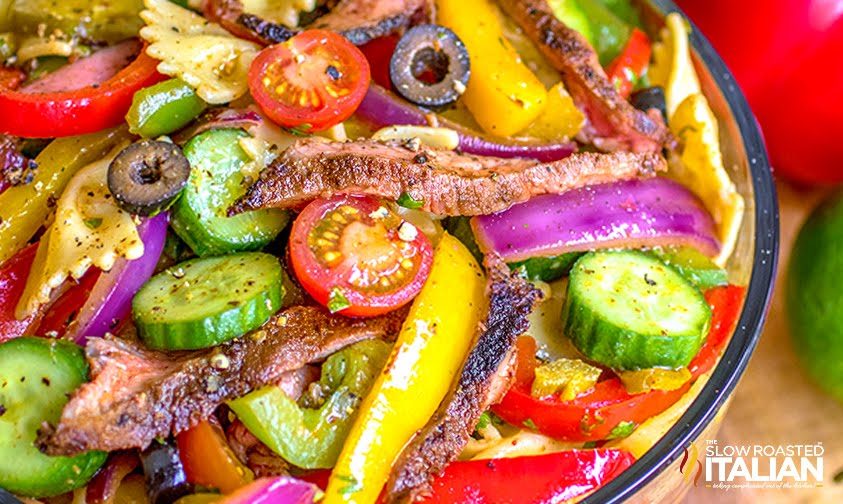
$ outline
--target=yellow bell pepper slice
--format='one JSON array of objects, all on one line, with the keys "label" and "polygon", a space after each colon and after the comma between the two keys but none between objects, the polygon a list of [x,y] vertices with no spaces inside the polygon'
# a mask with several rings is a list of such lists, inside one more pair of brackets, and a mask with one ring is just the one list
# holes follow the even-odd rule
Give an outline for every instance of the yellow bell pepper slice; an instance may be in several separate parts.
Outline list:
[{"label": "yellow bell pepper slice", "polygon": [[702,200],[712,215],[718,227],[721,249],[719,255],[713,259],[718,265],[723,266],[733,252],[738,236],[743,216],[745,204],[724,166],[720,146],[717,120],[702,94],[691,94],[682,102],[670,120],[670,129],[683,145],[682,154],[671,156],[668,175],[689,188]]},{"label": "yellow bell pepper slice", "polygon": [[549,89],[547,104],[542,113],[528,128],[523,131],[523,135],[550,141],[558,141],[570,139],[577,135],[585,122],[585,116],[574,103],[573,99],[565,88],[563,83],[559,82]]},{"label": "yellow bell pepper slice", "polygon": [[652,84],[661,86],[665,89],[667,114],[670,119],[678,107],[689,95],[701,93],[700,83],[692,62],[689,44],[689,26],[679,13],[671,13],[666,17],[665,26],[661,33],[661,40],[653,45],[653,61],[648,70],[648,75]]},{"label": "yellow bell pepper slice", "polygon": [[530,69],[525,64],[505,36],[499,10],[492,0],[436,0],[438,22],[454,31],[463,42],[470,56],[471,74],[462,99],[478,123],[486,132],[500,136],[508,136],[518,133],[535,120],[545,108],[547,92],[544,86]]},{"label": "yellow bell pepper slice", "polygon": [[393,464],[406,443],[432,416],[449,389],[465,358],[482,315],[485,281],[484,274],[470,252],[460,241],[445,233],[435,250],[431,273],[412,306],[385,367],[361,405],[359,414],[352,427],[328,484],[324,504],[349,503],[363,504],[376,502]]},{"label": "yellow bell pepper slice", "polygon": [[0,263],[4,262],[27,243],[43,224],[68,183],[78,170],[102,157],[118,144],[129,138],[125,129],[117,129],[75,137],[59,138],[50,143],[35,159],[38,169],[34,178],[29,184],[11,187],[0,195]]}]

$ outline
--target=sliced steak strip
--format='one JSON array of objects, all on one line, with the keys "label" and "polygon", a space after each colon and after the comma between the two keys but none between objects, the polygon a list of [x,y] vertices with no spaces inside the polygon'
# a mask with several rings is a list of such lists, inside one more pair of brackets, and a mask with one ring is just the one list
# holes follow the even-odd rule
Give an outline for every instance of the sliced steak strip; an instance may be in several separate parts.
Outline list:
[{"label": "sliced steak strip", "polygon": [[512,205],[545,193],[558,193],[589,185],[651,176],[666,168],[666,162],[659,153],[576,153],[562,160],[546,163],[523,159],[507,159],[462,155],[451,151],[431,150],[414,150],[395,142],[383,143],[367,140],[344,143],[328,143],[315,139],[303,139],[291,146],[269,166],[241,200],[230,209],[231,214],[268,207],[289,208],[299,207],[314,199],[340,193],[363,193],[395,200],[404,192],[423,203],[422,209],[441,215],[486,215],[507,209]]},{"label": "sliced steak strip", "polygon": [[428,0],[341,0],[326,14],[320,17],[305,28],[291,28],[262,18],[244,11],[242,0],[206,0],[202,10],[208,18],[221,24],[234,34],[268,45],[286,41],[304,29],[322,29],[334,31],[343,35],[355,45],[362,45],[376,38],[402,31],[413,24],[429,21],[432,10],[432,2]]},{"label": "sliced steak strip", "polygon": [[404,449],[393,470],[386,488],[387,502],[410,501],[426,490],[432,478],[440,474],[450,462],[456,459],[468,441],[482,413],[501,398],[510,387],[513,375],[515,339],[528,329],[528,317],[535,301],[540,295],[539,291],[508,268],[500,258],[486,257],[489,280],[487,291],[489,301],[488,314],[479,326],[477,339],[463,366],[460,376],[429,423],[417,433]]},{"label": "sliced steak strip", "polygon": [[432,3],[428,0],[341,0],[329,13],[321,17],[306,28],[311,29],[324,29],[339,32],[355,45],[362,45],[376,38],[394,33],[401,32],[412,25],[429,21],[432,13]]},{"label": "sliced steak strip", "polygon": [[331,315],[320,307],[292,307],[279,313],[260,329],[219,347],[201,351],[166,353],[149,350],[119,339],[90,339],[86,351],[93,380],[78,389],[65,407],[58,425],[54,427],[45,424],[39,437],[40,446],[51,455],[69,455],[89,450],[113,451],[118,449],[145,448],[154,439],[183,431],[210,415],[224,401],[242,396],[265,385],[282,382],[286,372],[298,369],[310,362],[321,360],[348,345],[369,338],[393,338],[398,332],[407,310],[400,310],[378,318],[357,320]]},{"label": "sliced steak strip", "polygon": [[636,152],[660,151],[664,145],[672,145],[674,140],[658,112],[647,113],[637,110],[619,94],[606,75],[594,50],[579,33],[568,27],[554,16],[546,0],[498,0],[505,12],[511,16],[555,68],[562,73],[563,81],[578,107],[587,115],[587,124],[581,133],[581,139],[607,151],[624,150]]}]

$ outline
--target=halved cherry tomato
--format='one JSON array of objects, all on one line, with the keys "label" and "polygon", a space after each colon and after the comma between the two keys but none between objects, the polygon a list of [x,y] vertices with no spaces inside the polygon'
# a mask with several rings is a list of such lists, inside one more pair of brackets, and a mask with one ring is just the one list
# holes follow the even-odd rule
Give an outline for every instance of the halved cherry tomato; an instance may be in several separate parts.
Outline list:
[{"label": "halved cherry tomato", "polygon": [[209,421],[202,421],[193,427],[177,435],[176,439],[179,455],[185,470],[186,477],[190,483],[218,489],[224,493],[230,493],[247,484],[254,479],[253,474],[236,457],[230,447],[221,428]]},{"label": "halved cherry tomato", "polygon": [[353,114],[367,92],[370,80],[370,68],[365,56],[345,38],[337,33],[323,30],[307,30],[280,44],[273,45],[262,50],[252,63],[249,74],[249,86],[252,95],[265,114],[279,125],[304,131],[319,131],[330,127],[345,120]]},{"label": "halved cherry tomato", "polygon": [[290,261],[297,278],[307,292],[317,301],[333,311],[352,316],[372,316],[388,312],[406,304],[418,294],[429,274],[432,263],[432,247],[427,237],[410,224],[404,222],[386,203],[367,196],[342,195],[326,199],[315,200],[304,209],[293,224],[290,240]]},{"label": "halved cherry tomato", "polygon": [[641,77],[648,67],[651,54],[651,42],[645,33],[636,27],[632,32],[624,50],[609,65],[606,70],[610,81],[616,88],[621,96],[625,98],[629,97],[635,85],[635,81]]},{"label": "halved cherry tomato", "polygon": [[[641,394],[630,395],[618,377],[612,377],[599,382],[592,390],[570,401],[560,401],[555,397],[537,399],[531,395],[531,386],[534,375],[534,344],[518,339],[518,362],[519,368],[516,372],[516,383],[504,397],[501,403],[493,407],[493,411],[506,421],[512,424],[536,429],[546,435],[560,439],[576,441],[595,441],[608,438],[621,422],[632,422],[639,424],[647,419],[664,411],[678,400],[691,387],[691,381],[674,391],[663,391],[655,390]],[[711,369],[733,330],[740,312],[745,288],[732,285],[709,290],[705,294],[713,312],[710,330],[704,345],[688,366],[692,376],[696,378]]]}]

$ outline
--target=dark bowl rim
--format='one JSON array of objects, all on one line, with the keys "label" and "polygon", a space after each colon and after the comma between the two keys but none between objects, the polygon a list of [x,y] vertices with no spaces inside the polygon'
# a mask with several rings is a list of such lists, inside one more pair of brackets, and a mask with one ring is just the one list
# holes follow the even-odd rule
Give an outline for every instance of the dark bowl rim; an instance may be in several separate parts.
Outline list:
[{"label": "dark bowl rim", "polygon": [[[779,235],[779,218],[777,197],[764,140],[757,121],[744,95],[724,62],[700,30],[691,22],[692,31],[691,38],[692,45],[708,68],[715,82],[725,98],[739,128],[748,160],[754,194],[755,224],[754,263],[743,309],[735,331],[718,365],[699,395],[675,425],[642,457],[623,473],[584,500],[586,504],[620,503],[632,497],[675,461],[693,441],[699,437],[729,397],[744,372],[760,336],[772,294],[778,257]],[[647,0],[662,13],[678,12],[689,19],[671,0]]]}]

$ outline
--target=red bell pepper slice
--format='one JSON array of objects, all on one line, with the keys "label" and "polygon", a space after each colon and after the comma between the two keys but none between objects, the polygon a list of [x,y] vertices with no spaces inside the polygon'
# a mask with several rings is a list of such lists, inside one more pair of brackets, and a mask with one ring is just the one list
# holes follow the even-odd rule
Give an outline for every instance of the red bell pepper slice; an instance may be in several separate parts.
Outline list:
[{"label": "red bell pepper slice", "polygon": [[643,75],[648,66],[651,54],[651,42],[645,33],[636,27],[632,32],[624,50],[609,65],[606,70],[609,79],[616,88],[620,95],[625,98],[629,97],[635,85],[635,81]]},{"label": "red bell pepper slice", "polygon": [[164,78],[156,69],[158,62],[142,50],[136,59],[112,77],[101,84],[86,86],[76,90],[42,93],[28,93],[7,87],[0,90],[0,132],[26,138],[51,138],[86,134],[116,126],[123,122],[135,92],[158,82]]},{"label": "red bell pepper slice", "polygon": [[69,325],[73,321],[88,298],[101,273],[98,268],[90,268],[77,283],[61,295],[51,306],[42,319],[35,334],[42,336],[59,337],[64,335]]},{"label": "red bell pepper slice", "polygon": [[399,38],[391,35],[377,38],[359,47],[368,61],[370,66],[371,77],[373,81],[382,87],[388,90],[392,89],[390,73],[390,61],[398,42]]},{"label": "red bell pepper slice", "polygon": [[[673,391],[653,391],[633,395],[628,393],[620,380],[616,377],[600,381],[591,391],[572,400],[563,402],[554,397],[538,399],[531,395],[530,387],[534,374],[531,369],[535,364],[528,342],[519,339],[519,368],[526,365],[531,371],[517,370],[515,384],[498,405],[493,406],[493,411],[504,420],[512,424],[531,428],[554,438],[575,441],[597,441],[611,437],[614,429],[624,422],[639,424],[649,418],[662,412],[676,402],[691,386],[690,382]],[[713,312],[711,326],[705,343],[688,367],[695,379],[711,369],[733,330],[740,312],[745,291],[745,287],[727,286],[711,289],[705,294]]]},{"label": "red bell pepper slice", "polygon": [[705,292],[705,297],[712,310],[712,318],[708,336],[701,349],[689,365],[689,370],[693,378],[697,378],[711,369],[728,341],[737,323],[743,303],[747,287],[730,285],[710,289]]},{"label": "red bell pepper slice", "polygon": [[0,266],[0,343],[24,335],[33,322],[35,315],[23,320],[18,320],[15,316],[16,307],[24,289],[28,275],[35,257],[38,245],[31,244],[18,252]]},{"label": "red bell pepper slice", "polygon": [[0,89],[16,89],[23,83],[27,75],[17,68],[12,67],[0,66]]},{"label": "red bell pepper slice", "polygon": [[[614,449],[595,449],[591,450],[571,450],[534,456],[453,462],[447,466],[443,474],[432,481],[431,491],[416,502],[433,504],[468,503],[472,504],[565,502],[592,492],[618,475],[635,462],[635,458],[627,452]],[[296,477],[325,489],[330,475],[330,470],[317,470]],[[378,503],[384,502],[383,494]]]},{"label": "red bell pepper slice", "polygon": [[458,461],[449,465],[442,474],[432,482],[432,493],[419,501],[432,504],[469,503],[475,504],[567,502],[592,492],[621,473],[636,461],[632,455],[623,451],[611,449],[572,450],[533,456],[484,460]]}]

